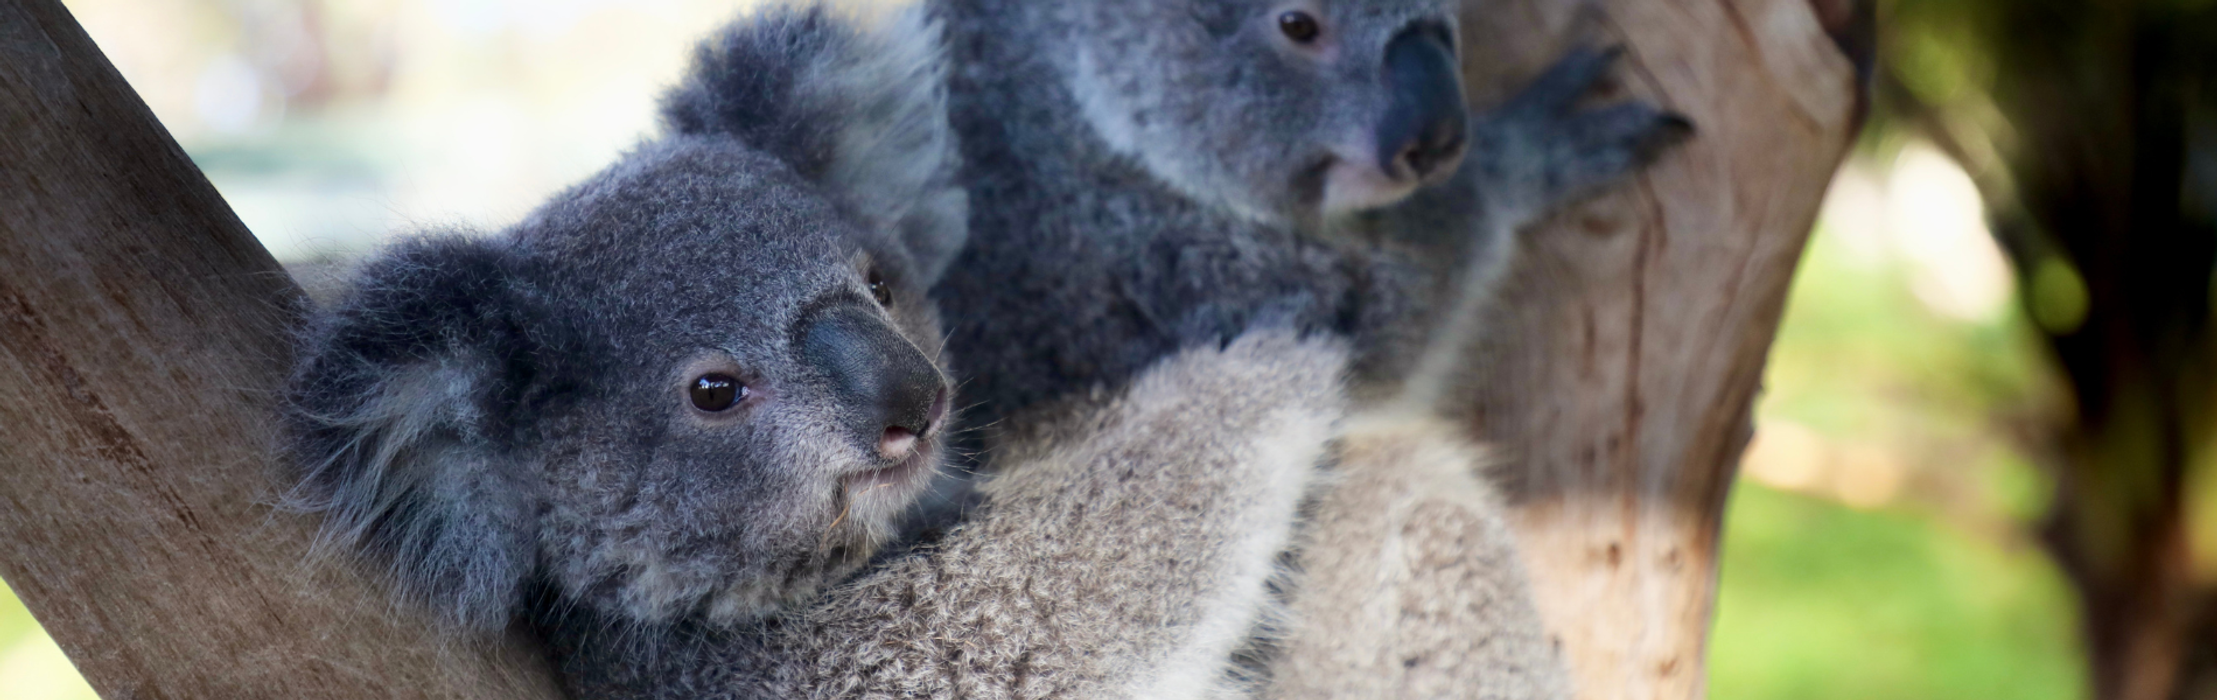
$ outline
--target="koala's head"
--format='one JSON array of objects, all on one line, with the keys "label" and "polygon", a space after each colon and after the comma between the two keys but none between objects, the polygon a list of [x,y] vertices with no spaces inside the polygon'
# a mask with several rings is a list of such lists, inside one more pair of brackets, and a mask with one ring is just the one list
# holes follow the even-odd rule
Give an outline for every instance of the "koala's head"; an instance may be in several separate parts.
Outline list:
[{"label": "koala's head", "polygon": [[1451,174],[1466,151],[1467,114],[1458,70],[1455,0],[1132,0],[1072,3],[1061,18],[1075,52],[1068,69],[1072,89],[1092,125],[1111,147],[1137,158],[1156,175],[1188,195],[1266,222],[1291,223],[1387,205]]},{"label": "koala's head", "polygon": [[514,228],[492,237],[428,236],[396,245],[364,265],[346,296],[313,319],[289,391],[300,504],[325,514],[328,534],[389,567],[401,590],[468,626],[497,629],[512,620],[536,585],[573,605],[644,623],[694,615],[721,622],[749,618],[801,600],[867,559],[938,466],[950,392],[936,358],[941,335],[924,290],[960,243],[962,195],[953,185],[935,32],[912,16],[884,33],[863,33],[819,11],[781,11],[742,21],[702,48],[694,72],[664,102],[671,135],[642,147],[608,170],[558,196]]}]

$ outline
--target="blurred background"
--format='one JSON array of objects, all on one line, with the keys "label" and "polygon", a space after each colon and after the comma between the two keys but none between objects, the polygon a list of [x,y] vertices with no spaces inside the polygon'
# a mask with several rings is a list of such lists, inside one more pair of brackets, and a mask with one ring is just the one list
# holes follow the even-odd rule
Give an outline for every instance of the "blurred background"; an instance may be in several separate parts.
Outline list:
[{"label": "blurred background", "polygon": [[[1715,698],[2217,698],[2217,485],[2209,478],[2217,354],[2209,328],[2217,236],[2217,40],[2217,0],[1892,0],[1878,5],[1881,42],[1870,128],[1835,183],[1800,270],[1770,366],[1756,434],[1727,514],[1721,590],[1708,672]],[[678,74],[694,41],[749,0],[67,0],[68,6],[265,244],[285,261],[360,253],[393,233],[428,227],[499,228],[653,131],[653,97]],[[0,588],[0,700],[95,697],[23,608]]]}]

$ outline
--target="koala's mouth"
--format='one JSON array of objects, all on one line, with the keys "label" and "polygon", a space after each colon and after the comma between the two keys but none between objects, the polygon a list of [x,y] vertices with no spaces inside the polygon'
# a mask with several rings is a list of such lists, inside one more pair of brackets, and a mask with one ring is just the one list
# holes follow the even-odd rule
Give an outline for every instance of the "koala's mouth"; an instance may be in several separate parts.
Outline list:
[{"label": "koala's mouth", "polygon": [[841,478],[850,498],[903,504],[920,493],[922,486],[936,471],[940,458],[939,435],[944,432],[949,400],[946,391],[942,390],[935,398],[920,432],[913,433],[902,428],[889,428],[879,446],[880,454],[890,458],[898,457],[891,465],[852,473]]},{"label": "koala's mouth", "polygon": [[1428,178],[1414,173],[1405,168],[1388,169],[1357,158],[1333,157],[1324,164],[1318,177],[1320,182],[1319,207],[1325,215],[1340,215],[1393,205],[1407,198],[1422,186],[1429,183]]},{"label": "koala's mouth", "polygon": [[1310,161],[1292,180],[1290,188],[1294,194],[1296,200],[1307,207],[1320,210],[1324,204],[1329,177],[1338,158],[1334,155],[1324,154]]},{"label": "koala's mouth", "polygon": [[923,485],[937,470],[940,449],[935,435],[929,434],[918,438],[907,456],[890,466],[845,475],[842,479],[845,489],[852,499],[895,504],[904,504],[920,493]]}]

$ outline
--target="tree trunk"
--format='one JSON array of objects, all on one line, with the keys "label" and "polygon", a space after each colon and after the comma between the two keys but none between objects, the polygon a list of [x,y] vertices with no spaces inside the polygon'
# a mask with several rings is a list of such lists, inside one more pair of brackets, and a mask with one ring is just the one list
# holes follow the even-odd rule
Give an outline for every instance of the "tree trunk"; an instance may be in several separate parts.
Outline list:
[{"label": "tree trunk", "polygon": [[399,613],[349,560],[312,554],[313,521],[272,510],[273,405],[289,360],[288,332],[300,309],[300,294],[56,0],[0,0],[0,572],[96,689],[108,698],[556,698],[534,654],[517,643],[447,643],[414,616]]},{"label": "tree trunk", "polygon": [[1812,0],[1507,0],[1469,4],[1465,14],[1465,69],[1476,103],[1490,102],[1575,42],[1625,45],[1623,92],[1685,113],[1698,126],[1697,138],[1624,188],[1526,233],[1525,257],[1511,274],[1485,347],[1471,362],[1469,417],[1480,435],[1504,447],[1510,461],[1501,470],[1543,614],[1570,662],[1578,697],[1597,699],[1698,698],[1705,692],[1704,652],[1715,590],[1722,509],[1751,427],[1751,409],[1795,265],[1831,177],[1857,132],[1863,108],[1860,71],[1870,47],[1870,8]]}]

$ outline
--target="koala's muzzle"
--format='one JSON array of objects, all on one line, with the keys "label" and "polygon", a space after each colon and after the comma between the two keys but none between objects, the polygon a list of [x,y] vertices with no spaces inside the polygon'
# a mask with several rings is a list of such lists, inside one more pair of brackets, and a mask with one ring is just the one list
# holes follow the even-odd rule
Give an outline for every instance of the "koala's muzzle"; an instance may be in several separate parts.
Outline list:
[{"label": "koala's muzzle", "polygon": [[1391,94],[1376,134],[1379,168],[1393,178],[1424,178],[1453,169],[1465,152],[1468,115],[1459,70],[1446,28],[1429,24],[1419,24],[1403,31],[1387,44],[1384,66]]},{"label": "koala's muzzle", "polygon": [[797,330],[801,359],[831,380],[834,398],[843,409],[840,413],[855,435],[876,450],[897,442],[903,452],[910,442],[926,433],[945,413],[945,380],[925,355],[876,313],[860,304],[837,304],[813,313]]}]

